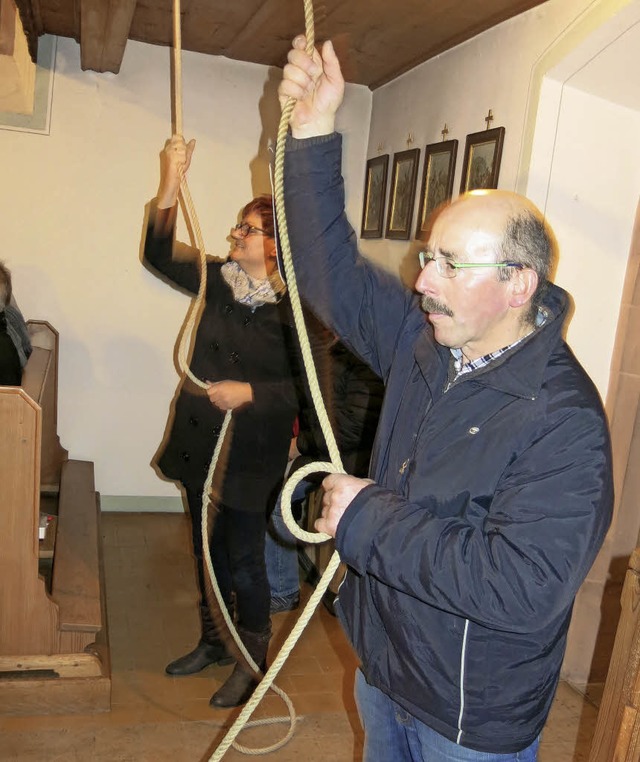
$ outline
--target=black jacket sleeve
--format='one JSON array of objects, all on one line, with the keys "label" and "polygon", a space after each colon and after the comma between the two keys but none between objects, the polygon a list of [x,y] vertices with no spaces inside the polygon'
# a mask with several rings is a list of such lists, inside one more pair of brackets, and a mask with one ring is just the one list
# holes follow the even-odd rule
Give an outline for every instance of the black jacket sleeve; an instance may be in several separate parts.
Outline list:
[{"label": "black jacket sleeve", "polygon": [[175,224],[177,213],[177,205],[170,209],[157,209],[154,199],[150,207],[149,222],[146,233],[144,248],[144,261],[164,276],[172,283],[184,289],[191,294],[197,294],[200,283],[200,268],[198,258],[198,250],[183,243],[175,242]]}]

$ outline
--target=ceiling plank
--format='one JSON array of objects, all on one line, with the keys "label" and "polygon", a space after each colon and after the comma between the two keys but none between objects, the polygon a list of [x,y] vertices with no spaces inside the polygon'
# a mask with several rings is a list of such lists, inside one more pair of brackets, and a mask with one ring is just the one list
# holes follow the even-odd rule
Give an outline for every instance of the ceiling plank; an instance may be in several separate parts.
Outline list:
[{"label": "ceiling plank", "polygon": [[81,68],[85,70],[89,69],[100,72],[111,72],[117,74],[121,66],[137,0],[81,0],[80,13]]},{"label": "ceiling plank", "polygon": [[[366,85],[373,89],[392,80],[421,63],[499,23],[535,6],[545,4],[543,0],[378,0],[316,0],[316,40],[332,38],[339,54],[347,81]],[[44,33],[73,38],[81,43],[81,62],[83,69],[118,72],[122,61],[127,38],[151,44],[172,45],[172,0],[91,0],[17,0],[30,46],[37,46],[37,36]],[[303,6],[300,0],[182,0],[182,49],[210,55],[223,55],[234,59],[271,66],[283,67],[293,37],[304,28]]]}]

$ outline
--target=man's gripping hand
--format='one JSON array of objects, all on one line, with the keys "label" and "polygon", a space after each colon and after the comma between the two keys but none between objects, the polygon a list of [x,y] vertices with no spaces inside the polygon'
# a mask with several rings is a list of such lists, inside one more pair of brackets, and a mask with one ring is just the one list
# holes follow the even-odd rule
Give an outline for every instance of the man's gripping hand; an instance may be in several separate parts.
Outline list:
[{"label": "man's gripping hand", "polygon": [[362,479],[344,474],[331,474],[323,480],[322,485],[324,492],[322,503],[322,517],[316,520],[314,525],[316,530],[335,537],[339,521],[349,505],[362,489],[375,482],[369,479]]},{"label": "man's gripping hand", "polygon": [[306,39],[302,34],[293,39],[293,46],[288,55],[288,62],[283,69],[283,79],[279,87],[279,98],[283,109],[289,98],[294,98],[297,102],[293,110],[290,122],[293,138],[305,138],[329,134],[334,131],[335,115],[343,99],[345,85],[338,59],[330,41],[325,41],[319,53],[316,49],[310,57],[306,52]]}]

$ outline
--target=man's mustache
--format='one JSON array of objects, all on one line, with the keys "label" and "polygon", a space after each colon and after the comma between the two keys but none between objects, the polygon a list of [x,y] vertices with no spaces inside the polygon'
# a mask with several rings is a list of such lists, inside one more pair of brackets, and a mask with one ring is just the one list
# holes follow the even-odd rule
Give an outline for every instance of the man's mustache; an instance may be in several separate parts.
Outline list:
[{"label": "man's mustache", "polygon": [[432,297],[424,295],[421,299],[421,308],[427,313],[432,313],[443,314],[452,317],[454,313],[447,306]]}]

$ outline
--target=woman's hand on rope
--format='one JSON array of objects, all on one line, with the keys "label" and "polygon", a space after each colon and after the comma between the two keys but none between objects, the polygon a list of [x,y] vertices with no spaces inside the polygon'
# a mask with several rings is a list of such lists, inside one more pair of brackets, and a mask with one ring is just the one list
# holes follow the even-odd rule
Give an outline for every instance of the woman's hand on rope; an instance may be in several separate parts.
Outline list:
[{"label": "woman's hand on rope", "polygon": [[196,144],[194,138],[187,144],[181,135],[174,135],[167,142],[161,154],[161,173],[160,184],[157,197],[157,208],[169,208],[174,206],[177,200],[180,187],[181,175],[186,173],[190,165],[192,154]]},{"label": "woman's hand on rope", "polygon": [[335,537],[339,522],[349,505],[362,489],[375,482],[369,479],[363,479],[345,474],[331,474],[323,480],[322,485],[324,492],[322,502],[322,517],[316,520],[314,524],[315,529]]},{"label": "woman's hand on rope", "polygon": [[229,380],[212,383],[207,386],[207,394],[212,404],[223,411],[234,410],[242,406],[253,402],[253,391],[250,383]]},{"label": "woman's hand on rope", "polygon": [[283,69],[283,79],[279,87],[280,102],[283,109],[289,98],[297,100],[290,119],[290,124],[293,136],[297,138],[306,138],[319,135],[330,134],[334,131],[335,115],[343,99],[345,85],[339,62],[331,42],[326,40],[319,53],[316,49],[311,57],[306,53],[306,38],[302,34],[293,39],[293,46],[288,55],[288,62]]}]

